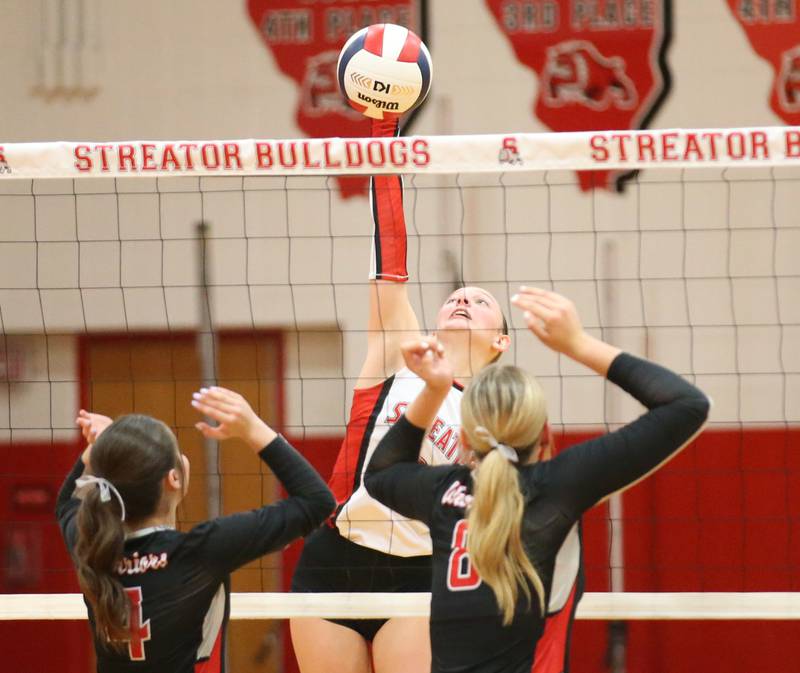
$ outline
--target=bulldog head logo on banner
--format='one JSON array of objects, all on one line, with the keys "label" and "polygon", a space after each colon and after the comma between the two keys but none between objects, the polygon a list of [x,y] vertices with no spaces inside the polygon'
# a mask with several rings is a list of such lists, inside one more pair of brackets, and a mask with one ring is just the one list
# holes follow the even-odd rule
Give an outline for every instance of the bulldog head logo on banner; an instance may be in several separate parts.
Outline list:
[{"label": "bulldog head logo on banner", "polygon": [[[306,0],[248,0],[248,13],[281,72],[296,82],[299,94],[295,117],[298,127],[310,137],[359,137],[369,135],[369,121],[346,104],[338,88],[336,70],[339,51],[350,35],[363,27],[377,23],[396,23],[421,34],[423,19],[422,0],[389,0],[379,3],[372,0],[344,0],[336,2],[310,2]],[[337,178],[344,197],[367,194],[367,177]]]},{"label": "bulldog head logo on banner", "polygon": [[[665,61],[665,53],[670,37],[671,15],[670,0],[485,0],[488,6],[521,63],[532,69],[538,78],[539,85],[534,110],[535,116],[554,131],[620,130],[645,128],[666,96],[670,80]],[[585,190],[596,186],[620,189],[626,176],[617,171],[579,172],[580,187]]]}]

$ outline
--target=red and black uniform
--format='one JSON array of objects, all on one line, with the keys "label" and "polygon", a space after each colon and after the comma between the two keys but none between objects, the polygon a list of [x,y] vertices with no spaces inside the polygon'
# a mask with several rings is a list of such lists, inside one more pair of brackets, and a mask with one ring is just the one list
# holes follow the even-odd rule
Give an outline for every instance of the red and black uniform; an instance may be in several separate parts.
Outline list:
[{"label": "red and black uniform", "polygon": [[[204,522],[186,532],[164,527],[141,529],[126,536],[123,558],[117,568],[117,578],[124,587],[131,603],[130,625],[131,636],[126,649],[117,651],[97,637],[93,614],[89,608],[89,618],[95,638],[97,669],[100,673],[220,673],[225,670],[225,631],[229,614],[230,572],[267,553],[281,549],[293,540],[310,532],[333,511],[335,503],[329,489],[310,464],[279,436],[260,452],[260,456],[282,483],[289,495],[286,499],[257,509]],[[68,550],[73,554],[77,535],[77,514],[81,501],[73,495],[76,480],[81,476],[83,465],[79,459],[66,479],[59,493],[56,512]]]},{"label": "red and black uniform", "polygon": [[[404,417],[392,427],[374,452],[365,479],[368,492],[394,510],[428,524],[433,542],[433,570],[430,630],[434,673],[530,673],[544,626],[533,589],[531,606],[521,594],[512,623],[504,628],[495,596],[471,566],[466,549],[467,508],[471,499],[472,481],[470,469],[464,466],[427,467],[416,462],[424,430],[411,425]],[[525,502],[522,525],[523,544],[544,585],[549,600],[557,552],[580,515],[605,497],[644,477],[684,446],[703,427],[710,404],[702,392],[675,374],[659,366],[627,354],[619,354],[609,369],[608,378],[650,409],[645,415],[615,432],[573,446],[552,460],[519,466],[519,479]]]}]

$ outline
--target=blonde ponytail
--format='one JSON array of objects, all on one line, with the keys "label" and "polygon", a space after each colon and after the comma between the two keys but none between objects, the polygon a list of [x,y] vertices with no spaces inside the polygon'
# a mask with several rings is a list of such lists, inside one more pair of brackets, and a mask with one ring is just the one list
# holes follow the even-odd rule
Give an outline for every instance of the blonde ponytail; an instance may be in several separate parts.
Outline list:
[{"label": "blonde ponytail", "polygon": [[537,444],[546,419],[546,411],[543,394],[535,379],[517,367],[493,365],[483,370],[473,381],[462,398],[462,430],[468,444],[481,463],[473,473],[473,499],[468,516],[467,549],[472,563],[480,576],[493,590],[506,626],[512,621],[520,591],[531,601],[530,585],[536,592],[539,611],[545,612],[545,589],[523,546],[521,534],[524,500],[520,490],[518,470],[505,454],[503,447],[495,448],[497,442],[513,448],[521,464],[527,462]]}]

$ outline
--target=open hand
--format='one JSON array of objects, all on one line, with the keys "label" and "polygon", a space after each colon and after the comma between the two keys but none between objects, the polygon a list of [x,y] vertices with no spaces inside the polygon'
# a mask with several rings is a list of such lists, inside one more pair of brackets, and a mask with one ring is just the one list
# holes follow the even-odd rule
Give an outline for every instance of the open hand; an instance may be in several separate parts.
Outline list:
[{"label": "open hand", "polygon": [[218,423],[215,427],[205,422],[198,422],[195,426],[205,437],[220,440],[239,438],[243,440],[255,450],[259,450],[265,447],[275,438],[276,434],[266,423],[257,416],[245,398],[236,392],[217,386],[213,386],[194,393],[191,404],[201,413]]},{"label": "open hand", "polygon": [[574,356],[578,351],[585,334],[573,302],[560,294],[538,288],[523,287],[511,298],[511,303],[524,311],[524,317],[529,330],[551,349],[569,356]]},{"label": "open hand", "polygon": [[410,370],[426,382],[428,386],[438,389],[449,388],[452,384],[454,376],[452,366],[446,356],[442,345],[435,336],[427,336],[406,342],[400,347],[405,363]]},{"label": "open hand", "polygon": [[82,458],[84,465],[88,467],[91,448],[101,433],[113,422],[111,418],[103,415],[89,412],[81,408],[75,422],[79,427],[83,437],[87,444],[87,447],[83,453]]}]

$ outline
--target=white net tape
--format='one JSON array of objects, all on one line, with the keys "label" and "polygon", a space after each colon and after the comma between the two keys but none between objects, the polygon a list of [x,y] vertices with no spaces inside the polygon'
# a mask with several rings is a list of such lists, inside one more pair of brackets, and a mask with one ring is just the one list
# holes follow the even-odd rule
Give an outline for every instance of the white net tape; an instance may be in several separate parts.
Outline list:
[{"label": "white net tape", "polygon": [[523,172],[533,170],[629,170],[662,167],[674,168],[711,167],[758,167],[796,166],[800,161],[800,127],[772,127],[736,129],[690,129],[464,136],[414,136],[391,139],[218,140],[206,141],[151,141],[5,144],[0,149],[0,166],[5,178],[57,178],[197,175],[202,176],[238,176],[347,175],[393,173],[416,174],[442,174],[496,172]]},{"label": "white net tape", "polygon": [[[729,593],[717,592],[648,593],[588,593],[583,596],[576,614],[578,620],[609,620],[614,619],[637,620],[800,620],[800,593],[776,592]],[[257,593],[233,593],[231,597],[231,620],[284,619],[299,617],[316,617],[346,619],[429,616],[430,595],[426,593],[376,593],[364,594],[342,593],[311,594]],[[18,595],[0,595],[0,620],[32,620],[41,619],[66,620],[87,619],[87,613],[81,594],[22,594]]]}]

